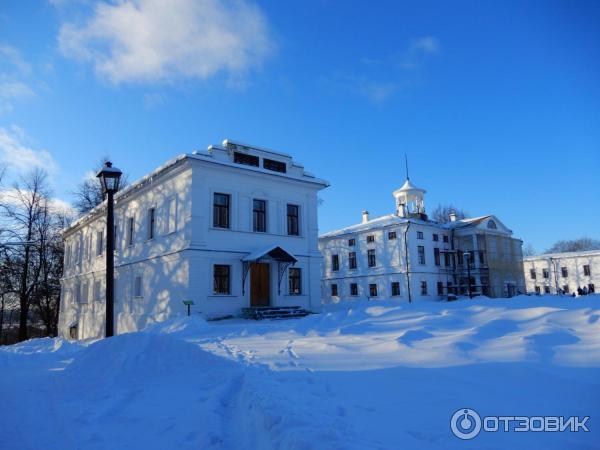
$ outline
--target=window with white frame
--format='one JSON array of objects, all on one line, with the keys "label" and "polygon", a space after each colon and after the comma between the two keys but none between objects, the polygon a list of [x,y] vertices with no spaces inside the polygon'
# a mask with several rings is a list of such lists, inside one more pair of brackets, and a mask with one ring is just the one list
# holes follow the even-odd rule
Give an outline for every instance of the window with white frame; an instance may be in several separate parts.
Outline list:
[{"label": "window with white frame", "polygon": [[301,295],[302,291],[301,274],[301,269],[293,267],[288,269],[289,281],[289,295]]},{"label": "window with white frame", "polygon": [[213,265],[213,293],[217,295],[228,295],[231,293],[230,284],[230,277],[231,267],[228,265]]},{"label": "window with white frame", "polygon": [[104,244],[103,239],[103,231],[97,231],[96,244],[96,256],[101,256],[103,253]]},{"label": "window with white frame", "polygon": [[134,279],[134,297],[139,298],[143,297],[143,290],[142,277],[141,275],[137,275]]},{"label": "window with white frame", "polygon": [[421,295],[428,295],[428,291],[427,282],[425,281],[421,281],[420,284],[420,291]]},{"label": "window with white frame", "polygon": [[154,239],[155,235],[155,231],[156,213],[156,209],[153,207],[148,210],[148,218],[147,216],[148,224],[148,232],[147,236],[148,240]]},{"label": "window with white frame", "polygon": [[93,300],[96,301],[100,301],[102,297],[101,296],[101,280],[97,279],[99,280],[95,280],[93,286]]},{"label": "window with white frame", "polygon": [[81,285],[80,283],[76,283],[74,287],[74,299],[76,303],[81,303]]},{"label": "window with white frame", "polygon": [[400,294],[400,283],[396,281],[391,283],[391,295],[394,296],[399,296]]},{"label": "window with white frame", "polygon": [[178,197],[174,196],[169,199],[168,203],[167,212],[168,217],[167,218],[167,233],[172,233],[176,231],[177,225],[177,198]]},{"label": "window with white frame", "polygon": [[133,216],[128,218],[127,233],[127,245],[129,246],[133,246],[135,233],[135,219]]},{"label": "window with white frame", "polygon": [[81,303],[88,303],[88,300],[89,286],[88,282],[84,282],[81,286]]}]

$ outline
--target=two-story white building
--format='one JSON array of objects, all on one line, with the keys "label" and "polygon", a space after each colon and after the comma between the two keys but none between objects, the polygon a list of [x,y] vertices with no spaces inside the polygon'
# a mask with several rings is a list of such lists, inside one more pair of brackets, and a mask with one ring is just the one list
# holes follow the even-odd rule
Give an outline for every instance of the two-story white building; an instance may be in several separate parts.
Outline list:
[{"label": "two-story white building", "polygon": [[[115,333],[138,330],[148,324],[186,311],[183,301],[193,300],[193,312],[209,318],[237,314],[245,307],[274,306],[297,306],[314,312],[320,308],[321,255],[318,249],[317,192],[329,185],[308,172],[288,154],[225,140],[222,146],[210,146],[208,150],[179,156],[115,195]],[[106,210],[104,202],[65,230],[65,264],[61,296],[60,331],[63,336],[73,335],[79,338],[103,336],[105,314],[104,291],[105,276]]]},{"label": "two-story white building", "polygon": [[577,294],[579,289],[587,293],[595,293],[600,285],[600,250],[558,253],[529,256],[524,258],[524,267],[527,291],[531,293],[544,294]]},{"label": "two-story white building", "polygon": [[401,188],[393,192],[397,210],[392,214],[372,219],[364,211],[361,223],[321,235],[319,239],[319,246],[324,257],[322,295],[325,302],[333,302],[354,298],[396,298],[408,300],[441,299],[453,295],[485,295],[491,297],[509,297],[525,290],[522,259],[522,241],[512,237],[512,232],[496,216],[490,215],[459,220],[453,214],[445,224],[429,220],[425,212],[424,190],[414,186],[408,178]]}]

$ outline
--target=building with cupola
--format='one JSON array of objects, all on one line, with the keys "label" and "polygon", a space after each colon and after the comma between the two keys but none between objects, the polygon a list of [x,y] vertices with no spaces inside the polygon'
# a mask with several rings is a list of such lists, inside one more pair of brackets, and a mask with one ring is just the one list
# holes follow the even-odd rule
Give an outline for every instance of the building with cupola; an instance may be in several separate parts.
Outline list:
[{"label": "building with cupola", "polygon": [[334,302],[357,298],[395,298],[410,301],[430,299],[438,300],[466,296],[510,297],[526,290],[523,272],[522,241],[493,214],[469,218],[459,218],[452,213],[444,224],[430,219],[426,213],[425,198],[426,191],[418,187],[407,177],[405,183],[392,193],[395,201],[394,213],[372,219],[367,211],[362,211],[362,222],[319,236],[319,246],[324,258],[322,285],[323,302]]}]

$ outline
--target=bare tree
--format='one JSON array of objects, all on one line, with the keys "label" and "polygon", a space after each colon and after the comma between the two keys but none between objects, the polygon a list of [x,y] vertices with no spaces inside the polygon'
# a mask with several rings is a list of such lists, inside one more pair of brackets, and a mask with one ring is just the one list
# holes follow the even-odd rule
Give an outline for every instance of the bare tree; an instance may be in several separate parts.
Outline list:
[{"label": "bare tree", "polygon": [[[90,176],[86,177],[72,193],[74,198],[73,207],[81,214],[85,214],[98,205],[105,199],[99,182],[95,177],[95,171],[111,159],[105,155],[99,162],[96,169],[90,172]],[[126,174],[123,174],[121,178],[121,188],[127,186],[128,182],[128,178]]]},{"label": "bare tree", "polygon": [[19,341],[26,340],[28,336],[28,320],[32,294],[37,285],[41,268],[37,261],[34,247],[37,231],[37,224],[47,208],[49,195],[45,171],[37,169],[15,183],[8,196],[6,204],[2,205],[5,219],[11,222],[10,238],[18,245],[19,249],[14,251],[21,253],[13,260],[14,268],[18,270],[19,326]]},{"label": "bare tree", "polygon": [[532,256],[536,255],[536,252],[532,244],[528,243],[523,248],[523,256]]},{"label": "bare tree", "polygon": [[561,240],[557,242],[547,250],[547,253],[559,253],[580,251],[593,250],[600,250],[600,240],[594,239],[587,237],[581,237],[581,238],[570,240]]},{"label": "bare tree", "polygon": [[458,208],[451,204],[444,205],[440,204],[432,211],[431,216],[432,220],[442,224],[450,222],[450,214],[453,213],[457,215],[457,219],[464,219],[468,214],[463,210]]}]

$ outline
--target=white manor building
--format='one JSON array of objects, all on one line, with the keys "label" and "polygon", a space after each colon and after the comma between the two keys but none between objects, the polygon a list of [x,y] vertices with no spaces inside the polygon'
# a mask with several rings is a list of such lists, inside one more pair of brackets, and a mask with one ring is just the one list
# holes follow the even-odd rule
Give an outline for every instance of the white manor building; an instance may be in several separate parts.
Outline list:
[{"label": "white manor building", "polygon": [[[226,140],[222,146],[209,146],[207,150],[179,156],[115,195],[115,333],[138,330],[146,325],[187,311],[183,301],[194,301],[193,311],[209,318],[241,313],[243,307],[262,306],[298,306],[314,312],[320,309],[321,256],[318,249],[317,192],[329,185],[326,181],[316,178],[286,154]],[[82,338],[103,336],[105,315],[104,289],[105,280],[106,206],[104,202],[65,230],[65,255],[59,327],[61,335]]]},{"label": "white manor building", "polygon": [[595,293],[600,285],[600,250],[572,252],[528,256],[524,258],[524,270],[528,293],[545,294],[555,294],[560,293],[567,294],[578,293],[579,287],[587,293]]},{"label": "white manor building", "polygon": [[443,224],[429,220],[425,212],[424,190],[416,187],[408,178],[401,188],[393,192],[396,208],[395,213],[374,219],[370,219],[367,211],[363,212],[362,223],[319,236],[319,246],[324,258],[322,293],[325,303],[354,298],[399,298],[407,300],[442,299],[455,295],[480,294],[492,297],[509,297],[525,290],[522,257],[522,241],[512,237],[512,231],[493,215],[458,220],[455,215],[451,215],[449,223]]}]

